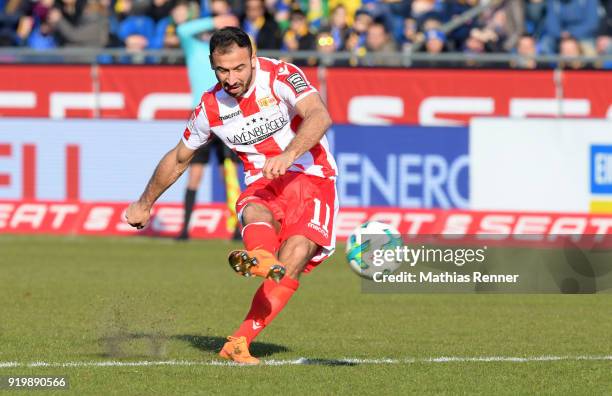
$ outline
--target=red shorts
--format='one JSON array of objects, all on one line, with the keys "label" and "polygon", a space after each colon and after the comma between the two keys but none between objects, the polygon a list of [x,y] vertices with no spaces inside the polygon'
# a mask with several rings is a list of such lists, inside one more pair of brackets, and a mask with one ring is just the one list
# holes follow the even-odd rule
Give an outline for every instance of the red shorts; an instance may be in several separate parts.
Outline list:
[{"label": "red shorts", "polygon": [[305,268],[304,273],[308,271],[331,255],[335,248],[335,234],[334,223],[338,210],[335,180],[328,179],[297,172],[289,172],[274,180],[262,178],[255,181],[244,190],[237,201],[236,210],[241,220],[242,211],[248,203],[258,203],[267,207],[281,226],[279,237],[281,243],[294,235],[303,235],[321,247],[313,259]]}]

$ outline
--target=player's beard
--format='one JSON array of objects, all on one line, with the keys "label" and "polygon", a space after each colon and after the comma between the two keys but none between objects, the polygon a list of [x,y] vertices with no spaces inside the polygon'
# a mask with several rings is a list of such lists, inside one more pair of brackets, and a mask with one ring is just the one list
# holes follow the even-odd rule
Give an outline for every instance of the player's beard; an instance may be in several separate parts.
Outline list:
[{"label": "player's beard", "polygon": [[248,91],[252,81],[253,77],[253,73],[252,71],[247,81],[243,84],[239,84],[241,89],[239,91],[235,92],[230,91],[229,88],[224,86],[224,90],[225,90],[227,94],[233,97],[237,97],[241,96],[247,92]]}]

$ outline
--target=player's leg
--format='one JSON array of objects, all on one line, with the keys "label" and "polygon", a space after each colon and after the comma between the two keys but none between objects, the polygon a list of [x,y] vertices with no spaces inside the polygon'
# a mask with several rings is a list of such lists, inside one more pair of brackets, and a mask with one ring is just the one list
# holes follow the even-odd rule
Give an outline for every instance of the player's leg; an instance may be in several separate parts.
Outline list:
[{"label": "player's leg", "polygon": [[272,212],[266,205],[262,199],[260,202],[253,202],[249,203],[240,210],[243,225],[242,232],[242,237],[246,250],[240,250],[232,251],[228,258],[230,265],[237,272],[243,275],[250,276],[259,276],[272,279],[278,282],[284,275],[284,268],[278,261],[276,255],[279,243],[277,232],[280,226]]},{"label": "player's leg", "polygon": [[279,250],[278,256],[279,260],[286,268],[285,276],[295,280],[297,280],[307,264],[313,259],[321,247],[314,242],[303,235],[293,235],[283,242]]},{"label": "player's leg", "polygon": [[[327,232],[327,227],[333,228],[334,218],[338,210],[326,210],[321,213],[321,209],[326,207],[335,208],[335,186],[333,182],[325,183],[310,183],[306,181],[292,186],[287,186],[287,190],[293,189],[299,193],[292,195],[292,199],[288,200],[284,227],[289,230],[278,252],[279,261],[286,267],[286,275],[277,283],[267,279],[257,291],[254,297],[249,311],[244,321],[225,346],[221,353],[222,357],[255,365],[259,361],[248,353],[248,348],[250,343],[284,308],[299,286],[298,276],[313,263],[313,259],[320,261],[333,251],[333,232]],[[236,346],[245,356],[232,355],[230,350]],[[318,231],[309,226],[313,218],[320,226]],[[318,198],[311,200],[303,199],[302,193]],[[317,216],[324,216],[321,220]]]},{"label": "player's leg", "polygon": [[[269,315],[273,306],[280,301],[288,301],[289,297],[284,297],[282,291],[286,289],[279,287],[285,282],[281,279],[279,284],[276,280],[266,279],[259,288],[253,298],[250,309],[238,330],[232,335],[224,345],[219,354],[223,358],[246,364],[258,364],[259,360],[249,354],[249,345],[253,338],[263,329],[265,320],[260,319]],[[230,253],[229,262],[235,269],[240,265],[232,260],[240,260],[239,255],[247,255],[249,259],[256,257],[259,261],[258,265],[263,265],[266,258],[277,264],[275,253],[278,249],[279,242],[277,232],[280,226],[270,209],[263,202],[263,197],[260,203],[252,202],[242,207],[238,204],[238,211],[243,222],[242,235],[246,251],[235,251]],[[251,197],[249,188],[240,198],[239,202]],[[236,272],[244,272],[248,269],[243,269]],[[276,313],[281,310],[277,308]]]},{"label": "player's leg", "polygon": [[265,280],[257,291],[252,301],[250,309],[241,325],[224,346],[220,353],[221,357],[244,363],[253,364],[259,363],[258,359],[250,355],[248,348],[253,339],[281,312],[299,287],[298,276],[319,250],[319,246],[304,236],[296,235],[284,241],[279,251],[279,258],[287,269],[287,273],[278,283],[270,279]]},{"label": "player's leg", "polygon": [[279,246],[279,242],[277,232],[280,228],[280,223],[275,219],[271,210],[263,204],[254,202],[246,205],[241,213],[243,227],[242,232],[243,242],[247,250],[264,249],[275,254]]},{"label": "player's leg", "polygon": [[189,239],[189,225],[194,206],[195,206],[197,192],[204,174],[204,168],[209,158],[209,149],[205,147],[197,151],[190,165],[188,173],[188,181],[184,199],[184,219],[182,229],[177,239],[181,240],[185,240]]}]

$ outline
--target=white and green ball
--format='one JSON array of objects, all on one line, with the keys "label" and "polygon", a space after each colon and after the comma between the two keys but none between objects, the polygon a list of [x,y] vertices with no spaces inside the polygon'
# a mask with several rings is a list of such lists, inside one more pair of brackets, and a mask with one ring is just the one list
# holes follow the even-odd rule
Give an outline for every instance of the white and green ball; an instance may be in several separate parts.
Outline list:
[{"label": "white and green ball", "polygon": [[359,275],[371,280],[376,272],[381,272],[384,274],[390,274],[396,271],[399,267],[401,263],[395,260],[386,261],[381,265],[374,265],[374,252],[377,250],[395,250],[396,247],[404,245],[398,230],[387,224],[377,221],[368,221],[359,226],[349,235],[346,245],[346,257],[351,269]]}]

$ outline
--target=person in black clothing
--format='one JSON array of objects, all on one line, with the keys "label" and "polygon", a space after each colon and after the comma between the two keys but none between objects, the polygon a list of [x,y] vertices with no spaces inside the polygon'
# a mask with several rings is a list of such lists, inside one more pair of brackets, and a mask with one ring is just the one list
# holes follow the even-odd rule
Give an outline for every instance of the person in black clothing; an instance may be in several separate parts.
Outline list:
[{"label": "person in black clothing", "polygon": [[245,13],[240,24],[244,30],[252,39],[258,49],[277,49],[281,48],[282,42],[282,38],[281,31],[273,16],[266,12],[263,0],[247,0],[245,3]]}]

